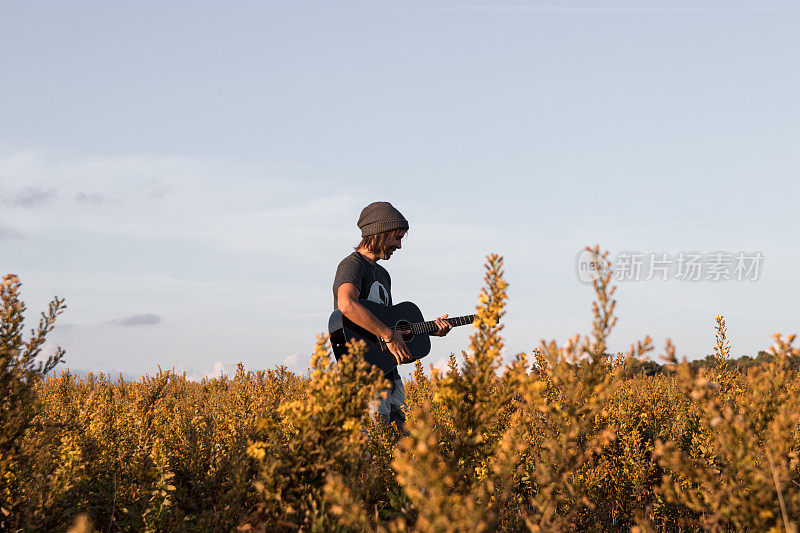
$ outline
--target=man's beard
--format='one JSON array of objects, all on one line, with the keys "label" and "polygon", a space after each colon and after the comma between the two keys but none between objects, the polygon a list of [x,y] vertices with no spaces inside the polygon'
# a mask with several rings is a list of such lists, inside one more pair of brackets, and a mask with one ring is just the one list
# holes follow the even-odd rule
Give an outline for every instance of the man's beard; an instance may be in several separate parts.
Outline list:
[{"label": "man's beard", "polygon": [[380,259],[384,260],[388,260],[390,256],[391,252],[393,252],[395,248],[389,248],[383,250],[380,255]]}]

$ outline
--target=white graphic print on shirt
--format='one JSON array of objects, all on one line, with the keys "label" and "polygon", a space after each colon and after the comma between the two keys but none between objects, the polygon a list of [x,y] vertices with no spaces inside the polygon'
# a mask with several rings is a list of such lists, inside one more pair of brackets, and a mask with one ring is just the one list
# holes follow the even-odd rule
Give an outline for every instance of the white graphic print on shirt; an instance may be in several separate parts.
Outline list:
[{"label": "white graphic print on shirt", "polygon": [[370,301],[378,303],[384,305],[388,305],[388,301],[387,292],[385,288],[379,281],[374,281],[370,289],[369,294],[367,298]]}]

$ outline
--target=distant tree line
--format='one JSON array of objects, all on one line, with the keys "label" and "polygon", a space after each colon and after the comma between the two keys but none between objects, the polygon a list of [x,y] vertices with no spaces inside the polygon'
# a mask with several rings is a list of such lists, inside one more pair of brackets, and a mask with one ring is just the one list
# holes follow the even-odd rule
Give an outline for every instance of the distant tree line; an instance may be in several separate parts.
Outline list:
[{"label": "distant tree line", "polygon": [[[732,358],[727,361],[730,367],[746,374],[749,369],[765,364],[769,364],[775,360],[775,355],[761,349],[755,357],[744,355],[738,358]],[[649,376],[653,376],[668,372],[665,366],[649,359],[642,361],[635,361],[630,363],[629,377],[643,374]],[[690,361],[688,363],[693,373],[702,368],[706,370],[716,368],[717,364],[714,354],[710,354],[703,358]],[[800,369],[800,357],[789,357],[788,360],[790,370],[796,370]]]}]

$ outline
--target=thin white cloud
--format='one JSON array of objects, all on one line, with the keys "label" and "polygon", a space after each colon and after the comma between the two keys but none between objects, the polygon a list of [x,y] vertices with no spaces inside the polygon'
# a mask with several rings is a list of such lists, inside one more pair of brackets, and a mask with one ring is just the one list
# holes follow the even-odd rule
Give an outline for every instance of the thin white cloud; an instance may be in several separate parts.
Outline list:
[{"label": "thin white cloud", "polygon": [[160,186],[152,189],[148,195],[149,198],[154,199],[159,199],[163,198],[170,192],[170,188],[165,186]]},{"label": "thin white cloud", "polygon": [[[229,161],[195,158],[101,157],[76,157],[68,154],[30,151],[3,154],[0,150],[0,176],[4,176],[2,200],[21,205],[34,206],[54,197],[56,189],[76,201],[57,205],[44,216],[22,213],[20,222],[30,233],[44,233],[52,230],[56,217],[60,231],[139,239],[175,240],[212,247],[223,252],[261,253],[266,249],[290,248],[300,241],[324,240],[324,235],[354,225],[352,211],[360,208],[351,196],[323,194],[322,188],[307,180],[302,182],[265,167],[253,167]],[[98,223],[98,212],[82,208],[87,204],[115,206],[102,212],[102,223]]]},{"label": "thin white cloud", "polygon": [[92,193],[88,193],[81,191],[75,195],[75,199],[78,203],[85,204],[90,204],[99,205],[111,202],[110,200],[102,195],[96,192]]},{"label": "thin white cloud", "polygon": [[14,193],[7,197],[2,201],[8,206],[14,207],[33,208],[42,205],[55,198],[57,194],[55,189],[41,185],[35,185],[31,186],[26,186],[19,189]]},{"label": "thin white cloud", "polygon": [[593,6],[569,5],[501,5],[497,4],[475,5],[426,5],[399,5],[384,8],[395,10],[440,11],[498,11],[511,12],[518,11],[541,12],[608,13],[757,13],[788,13],[800,11],[798,7],[784,6],[744,7],[730,6],[649,6],[627,5]]},{"label": "thin white cloud", "polygon": [[161,317],[152,313],[146,313],[131,316],[111,321],[112,325],[125,327],[134,326],[145,326],[156,325],[161,322]]},{"label": "thin white cloud", "polygon": [[309,362],[308,357],[299,355],[298,353],[294,353],[285,357],[282,363],[285,366],[290,370],[296,373],[303,374],[308,370]]},{"label": "thin white cloud", "polygon": [[212,372],[206,374],[206,377],[219,377],[224,375],[228,375],[229,372],[226,369],[225,365],[221,361],[217,361],[214,365]]},{"label": "thin white cloud", "polygon": [[14,228],[7,226],[0,226],[0,241],[7,241],[25,239],[25,234],[19,231]]},{"label": "thin white cloud", "polygon": [[218,378],[224,376],[229,376],[235,373],[234,367],[228,367],[220,361],[214,362],[212,370],[198,372],[196,371],[186,374],[186,379],[192,381],[201,381],[204,379],[209,379]]}]

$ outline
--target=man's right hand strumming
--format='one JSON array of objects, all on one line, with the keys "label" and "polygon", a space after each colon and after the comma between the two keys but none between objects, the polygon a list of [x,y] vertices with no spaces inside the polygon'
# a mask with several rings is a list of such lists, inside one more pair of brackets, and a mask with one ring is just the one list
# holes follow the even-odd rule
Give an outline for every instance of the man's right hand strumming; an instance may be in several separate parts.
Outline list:
[{"label": "man's right hand strumming", "polygon": [[412,361],[413,357],[409,351],[400,333],[394,330],[390,330],[392,334],[382,337],[387,347],[394,357],[398,364],[408,363]]}]

